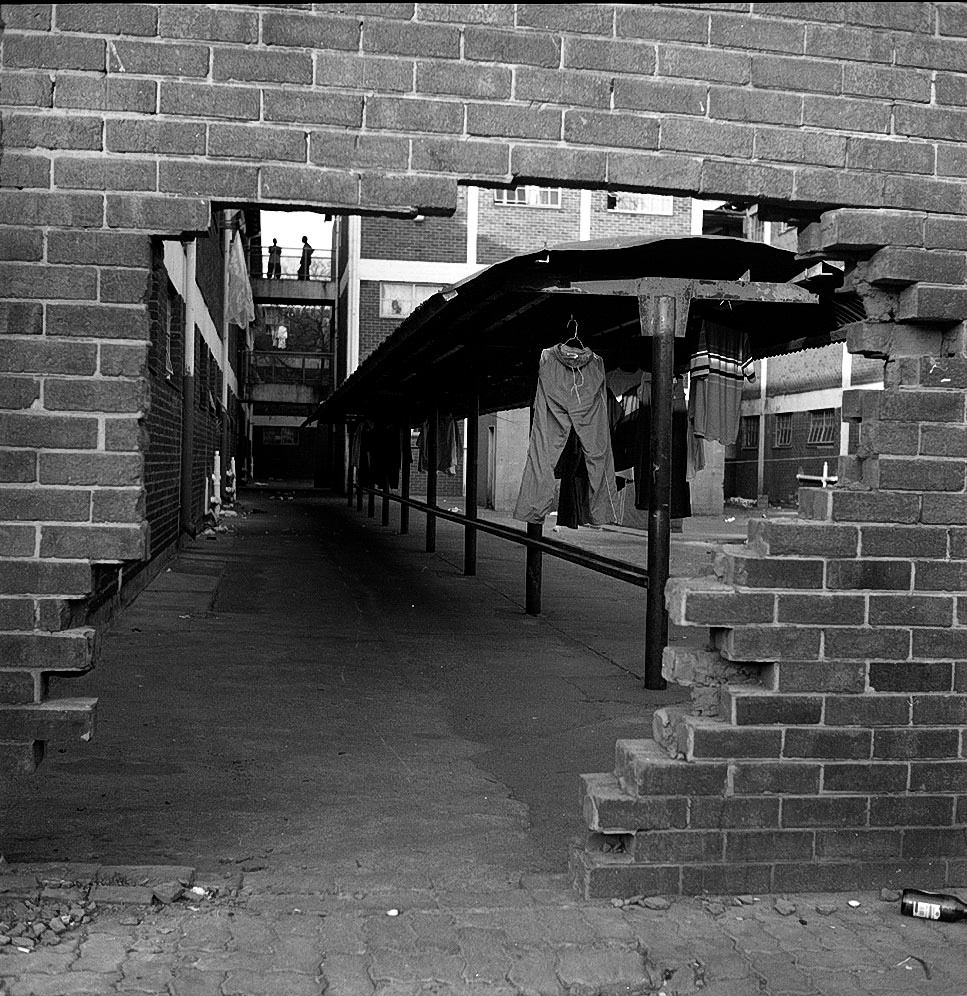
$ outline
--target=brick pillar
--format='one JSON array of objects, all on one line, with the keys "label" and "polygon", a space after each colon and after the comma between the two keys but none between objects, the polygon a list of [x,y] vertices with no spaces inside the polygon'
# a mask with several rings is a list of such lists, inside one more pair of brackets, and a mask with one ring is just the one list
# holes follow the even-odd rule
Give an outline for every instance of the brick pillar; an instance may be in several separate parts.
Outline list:
[{"label": "brick pillar", "polygon": [[[967,874],[967,592],[967,366],[961,317],[967,314],[963,253],[948,253],[931,241],[929,218],[913,212],[832,211],[802,234],[806,248],[848,260],[847,285],[862,295],[870,320],[843,330],[849,350],[885,359],[885,390],[844,392],[843,418],[859,424],[859,446],[841,461],[837,488],[801,490],[798,519],[752,520],[745,544],[723,547],[709,577],[670,581],[665,593],[672,622],[709,628],[709,648],[701,654],[667,648],[662,662],[666,678],[691,687],[691,708],[656,711],[653,740],[619,741],[614,773],[582,776],[589,840],[571,856],[577,885],[589,898],[657,892],[810,891],[963,885]],[[902,244],[877,247],[888,236]]]}]

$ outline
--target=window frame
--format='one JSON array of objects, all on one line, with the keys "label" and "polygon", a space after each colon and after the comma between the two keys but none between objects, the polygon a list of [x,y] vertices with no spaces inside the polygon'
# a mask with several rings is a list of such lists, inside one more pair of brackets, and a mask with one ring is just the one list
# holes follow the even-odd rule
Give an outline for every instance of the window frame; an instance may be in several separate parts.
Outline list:
[{"label": "window frame", "polygon": [[[299,432],[298,427],[288,426],[262,426],[262,444],[265,446],[300,446]],[[277,439],[266,439],[266,435],[277,435]]]},{"label": "window frame", "polygon": [[[672,217],[675,211],[673,195],[658,194],[645,192],[622,191],[607,191],[605,200],[606,212],[614,214],[623,214],[635,216]],[[621,207],[617,206],[619,198],[651,198],[652,207],[648,210],[644,207]],[[662,210],[655,209],[656,202],[661,202]],[[613,198],[615,202],[615,207],[611,203]]]},{"label": "window frame", "polygon": [[[760,417],[756,415],[741,417],[739,441],[740,449],[753,449],[757,450],[759,446],[760,426]],[[748,428],[753,428],[755,432],[747,432]],[[753,437],[750,442],[750,437]]]},{"label": "window frame", "polygon": [[777,449],[788,448],[792,446],[792,437],[793,415],[790,411],[786,413],[776,413],[773,431],[773,449]]},{"label": "window frame", "polygon": [[823,409],[809,410],[810,420],[807,438],[807,445],[824,446],[831,446],[837,444],[838,426],[835,407]]},{"label": "window frame", "polygon": [[[549,210],[560,210],[563,205],[563,187],[548,187],[537,185],[523,185],[510,188],[495,188],[494,193],[494,205],[504,207],[528,207]],[[543,192],[556,198],[556,203],[542,203],[541,198]],[[519,195],[523,194],[523,200]]]},{"label": "window frame", "polygon": [[[401,321],[408,317],[431,296],[443,289],[444,284],[430,283],[425,283],[417,281],[379,281],[378,315],[380,319],[396,320]],[[407,288],[409,292],[409,310],[403,310],[399,313],[387,312],[384,308],[384,304],[395,299],[402,300],[402,297],[394,298],[384,293],[385,289],[392,287],[399,288]],[[417,302],[415,292],[418,288],[429,291]]]}]

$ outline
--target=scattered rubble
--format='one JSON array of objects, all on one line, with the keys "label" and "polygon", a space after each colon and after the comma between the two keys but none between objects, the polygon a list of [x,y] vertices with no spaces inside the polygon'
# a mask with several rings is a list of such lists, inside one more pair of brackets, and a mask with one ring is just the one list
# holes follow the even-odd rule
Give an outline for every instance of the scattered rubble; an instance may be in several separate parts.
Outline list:
[{"label": "scattered rubble", "polygon": [[[195,902],[237,897],[241,888],[241,874],[233,873],[216,880],[196,881],[196,869],[186,866],[109,866],[70,864],[11,865],[0,860],[0,954],[10,951],[28,953],[39,947],[57,945],[74,930],[93,921],[98,910],[106,906],[138,906],[150,909],[189,899]],[[121,919],[120,923],[140,924],[144,915],[132,911]]]},{"label": "scattered rubble", "polygon": [[778,898],[774,904],[774,910],[781,916],[789,916],[795,914],[797,911],[797,905],[783,898]]}]

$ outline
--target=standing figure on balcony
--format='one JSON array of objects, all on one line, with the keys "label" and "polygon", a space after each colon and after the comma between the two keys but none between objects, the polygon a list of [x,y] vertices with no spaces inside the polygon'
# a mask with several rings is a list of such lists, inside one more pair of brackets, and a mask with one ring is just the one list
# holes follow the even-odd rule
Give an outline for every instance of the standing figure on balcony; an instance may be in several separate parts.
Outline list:
[{"label": "standing figure on balcony", "polygon": [[309,244],[306,236],[302,236],[302,247],[300,263],[298,273],[298,279],[303,280],[308,280],[312,253],[314,248]]},{"label": "standing figure on balcony", "polygon": [[268,250],[268,279],[281,279],[281,248],[277,244],[277,240],[273,238],[272,243]]}]

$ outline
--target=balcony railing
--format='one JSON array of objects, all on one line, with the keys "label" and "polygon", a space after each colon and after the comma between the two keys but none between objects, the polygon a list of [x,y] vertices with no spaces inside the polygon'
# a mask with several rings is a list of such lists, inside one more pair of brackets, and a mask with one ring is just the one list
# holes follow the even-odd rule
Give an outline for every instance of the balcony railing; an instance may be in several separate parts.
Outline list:
[{"label": "balcony railing", "polygon": [[333,389],[333,354],[280,351],[252,351],[248,354],[246,381],[250,388],[259,385],[283,385],[310,386],[319,390],[321,399]]},{"label": "balcony railing", "polygon": [[332,250],[314,250],[311,256],[307,274],[302,273],[302,247],[280,247],[277,272],[273,268],[268,246],[251,247],[249,251],[249,271],[251,277],[285,280],[306,280],[327,281],[332,279]]}]

